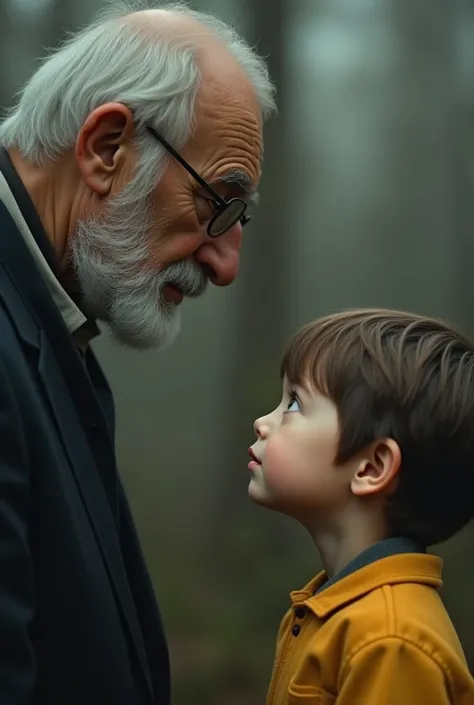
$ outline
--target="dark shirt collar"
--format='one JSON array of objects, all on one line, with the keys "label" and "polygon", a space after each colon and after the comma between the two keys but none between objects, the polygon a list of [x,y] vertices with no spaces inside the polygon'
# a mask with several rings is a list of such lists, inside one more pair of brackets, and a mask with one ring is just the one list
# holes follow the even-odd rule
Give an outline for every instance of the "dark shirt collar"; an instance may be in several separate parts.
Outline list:
[{"label": "dark shirt collar", "polygon": [[316,590],[315,594],[318,594],[332,585],[356,571],[380,559],[403,553],[426,553],[426,548],[411,539],[403,537],[393,537],[377,542],[363,551],[348,563],[344,568],[331,578],[325,582]]},{"label": "dark shirt collar", "polygon": [[0,169],[8,183],[12,193],[24,219],[49,267],[57,278],[58,272],[58,267],[51,244],[34,205],[25,187],[16,170],[6,149],[2,147],[0,150]]}]

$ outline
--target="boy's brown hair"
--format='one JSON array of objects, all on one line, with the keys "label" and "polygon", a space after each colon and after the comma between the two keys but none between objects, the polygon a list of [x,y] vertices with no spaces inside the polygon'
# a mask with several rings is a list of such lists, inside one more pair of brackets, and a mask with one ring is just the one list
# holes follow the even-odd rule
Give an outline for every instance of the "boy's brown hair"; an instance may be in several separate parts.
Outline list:
[{"label": "boy's brown hair", "polygon": [[342,463],[377,439],[392,438],[399,444],[402,458],[397,489],[388,501],[387,509],[391,535],[410,536],[427,546],[446,540],[463,527],[474,514],[474,346],[464,335],[442,321],[404,312],[379,309],[362,309],[327,316],[305,326],[292,340],[283,358],[281,372],[292,384],[309,383],[336,404],[340,421],[340,435],[336,463]]}]

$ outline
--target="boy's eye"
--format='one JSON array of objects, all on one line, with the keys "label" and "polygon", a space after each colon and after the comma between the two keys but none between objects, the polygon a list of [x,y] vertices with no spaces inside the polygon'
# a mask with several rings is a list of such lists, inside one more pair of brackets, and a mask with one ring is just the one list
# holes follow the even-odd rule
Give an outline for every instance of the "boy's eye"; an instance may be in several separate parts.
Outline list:
[{"label": "boy's eye", "polygon": [[287,406],[287,411],[289,412],[300,411],[300,405],[297,396],[293,392],[290,396],[290,400]]}]

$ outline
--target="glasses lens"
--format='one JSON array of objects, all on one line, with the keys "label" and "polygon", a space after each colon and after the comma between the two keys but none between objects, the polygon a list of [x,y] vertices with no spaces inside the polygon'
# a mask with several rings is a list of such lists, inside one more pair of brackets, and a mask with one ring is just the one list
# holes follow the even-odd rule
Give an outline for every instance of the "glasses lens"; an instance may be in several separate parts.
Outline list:
[{"label": "glasses lens", "polygon": [[208,228],[208,234],[214,237],[216,237],[224,233],[234,226],[242,217],[248,205],[243,201],[239,199],[232,199],[216,213],[210,222]]}]

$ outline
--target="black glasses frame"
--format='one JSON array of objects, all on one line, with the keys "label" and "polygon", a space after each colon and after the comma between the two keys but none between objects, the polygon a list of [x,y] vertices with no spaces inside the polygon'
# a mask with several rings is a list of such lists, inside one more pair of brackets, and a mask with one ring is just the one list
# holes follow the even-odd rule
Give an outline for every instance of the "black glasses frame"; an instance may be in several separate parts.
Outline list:
[{"label": "black glasses frame", "polygon": [[[151,126],[147,124],[146,129],[186,170],[212,197],[215,212],[208,223],[207,228],[208,235],[212,237],[217,237],[225,233],[239,221],[243,227],[251,220],[251,216],[245,215],[245,211],[248,205],[243,199],[238,198],[234,198],[227,200],[220,196],[206,180],[202,178],[176,150]],[[236,203],[240,204],[241,211],[234,221],[222,231],[213,232],[212,227],[220,216]]]}]

